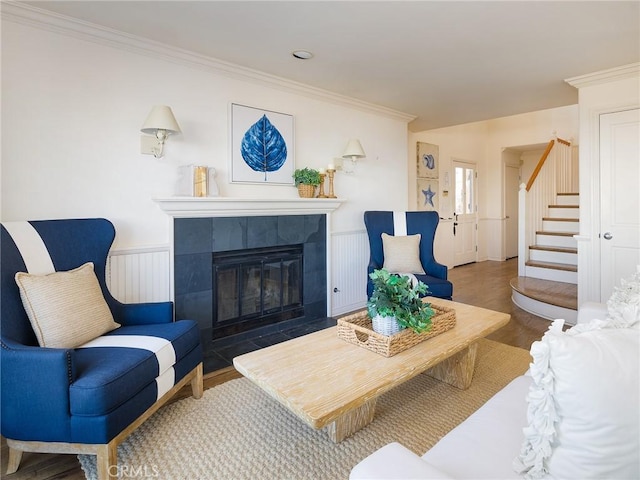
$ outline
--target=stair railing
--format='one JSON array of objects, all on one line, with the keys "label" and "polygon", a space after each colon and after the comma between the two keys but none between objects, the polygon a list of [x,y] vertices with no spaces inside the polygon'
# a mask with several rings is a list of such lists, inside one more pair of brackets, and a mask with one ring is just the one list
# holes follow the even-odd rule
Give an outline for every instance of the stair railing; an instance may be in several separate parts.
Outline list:
[{"label": "stair railing", "polygon": [[572,151],[570,142],[557,138],[550,141],[534,170],[526,185],[522,182],[519,193],[518,253],[518,276],[526,276],[526,263],[529,259],[529,246],[536,244],[536,233],[543,229],[543,218],[549,216],[549,206],[555,202],[557,193],[567,193],[577,191],[575,184],[577,177],[577,161],[573,160]]}]

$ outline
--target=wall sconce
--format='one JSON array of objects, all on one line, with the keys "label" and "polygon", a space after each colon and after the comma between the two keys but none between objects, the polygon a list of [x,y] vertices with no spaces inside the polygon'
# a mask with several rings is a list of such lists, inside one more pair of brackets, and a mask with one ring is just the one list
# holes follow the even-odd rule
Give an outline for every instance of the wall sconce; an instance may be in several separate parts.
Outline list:
[{"label": "wall sconce", "polygon": [[366,155],[361,144],[359,140],[355,139],[350,139],[343,153],[342,157],[351,161],[343,162],[343,171],[346,173],[354,173],[356,164],[358,158],[362,158],[366,157]]},{"label": "wall sconce", "polygon": [[154,106],[143,125],[140,131],[153,136],[145,136],[141,137],[141,154],[153,154],[155,158],[159,158],[163,156],[163,150],[164,144],[169,135],[181,133],[181,130],[169,106]]}]

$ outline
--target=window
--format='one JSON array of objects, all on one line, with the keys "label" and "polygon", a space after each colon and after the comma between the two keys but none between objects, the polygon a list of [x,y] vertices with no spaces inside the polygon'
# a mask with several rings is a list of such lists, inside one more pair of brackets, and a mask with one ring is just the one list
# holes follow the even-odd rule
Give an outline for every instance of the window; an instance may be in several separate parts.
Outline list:
[{"label": "window", "polygon": [[474,169],[472,168],[455,166],[455,213],[459,215],[462,214],[469,214],[474,213],[473,202],[474,194],[473,189],[474,181],[473,183]]}]

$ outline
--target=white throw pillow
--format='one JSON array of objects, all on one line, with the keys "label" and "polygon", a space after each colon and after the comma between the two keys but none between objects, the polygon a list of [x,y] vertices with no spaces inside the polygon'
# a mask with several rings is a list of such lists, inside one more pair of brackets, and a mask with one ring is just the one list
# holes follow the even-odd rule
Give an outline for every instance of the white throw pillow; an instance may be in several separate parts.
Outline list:
[{"label": "white throw pillow", "polygon": [[614,287],[613,293],[607,302],[608,318],[612,324],[622,327],[626,326],[640,328],[640,266],[638,266],[636,272],[631,275],[629,279],[622,279],[620,286]]},{"label": "white throw pillow", "polygon": [[16,273],[15,280],[19,287],[23,304],[40,345],[44,347],[59,348],[74,348],[118,327],[105,300],[95,273],[93,263],[89,262],[73,270],[57,272],[45,275],[34,275],[22,272]]},{"label": "white throw pillow", "polygon": [[558,479],[625,479],[640,478],[640,385],[640,330],[633,328],[612,328],[608,321],[596,320],[562,332],[564,320],[556,320],[545,334],[542,340],[533,344],[531,350],[534,361],[530,368],[533,381],[528,397],[528,426],[524,429],[525,437],[520,456],[514,460],[514,468],[526,478],[542,478],[546,473]]},{"label": "white throw pillow", "polygon": [[420,234],[401,236],[394,236],[382,233],[384,261],[383,268],[392,273],[400,273],[425,274],[420,258],[419,246],[421,238]]}]

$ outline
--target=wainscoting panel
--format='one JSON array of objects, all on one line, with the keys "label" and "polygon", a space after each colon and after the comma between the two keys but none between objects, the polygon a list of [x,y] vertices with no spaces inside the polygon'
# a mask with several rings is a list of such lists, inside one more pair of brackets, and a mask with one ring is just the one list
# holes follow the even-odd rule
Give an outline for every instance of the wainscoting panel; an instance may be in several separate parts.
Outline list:
[{"label": "wainscoting panel", "polygon": [[365,230],[361,231],[335,233],[331,235],[332,259],[331,310],[333,317],[354,311],[366,306],[367,297],[366,293],[367,273],[367,267],[369,260],[369,246],[367,234]]},{"label": "wainscoting panel", "polygon": [[[107,267],[107,283],[113,296],[120,301],[127,303],[166,301],[171,300],[170,287],[170,252],[168,247],[158,247],[114,250],[110,252]],[[366,231],[336,233],[331,235],[332,252],[331,313],[333,317],[357,310],[366,306],[366,270],[369,259],[369,247]]]},{"label": "wainscoting panel", "polygon": [[140,248],[125,250],[115,250],[110,252],[107,267],[107,284],[113,296],[120,301],[126,303],[170,301],[170,256],[169,247],[162,247]]}]

